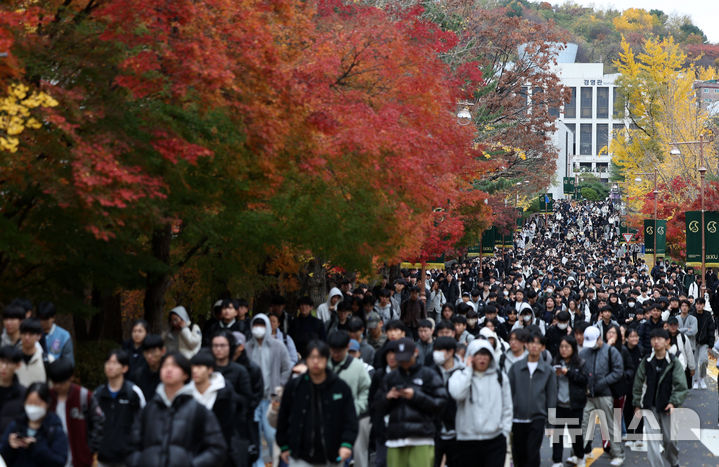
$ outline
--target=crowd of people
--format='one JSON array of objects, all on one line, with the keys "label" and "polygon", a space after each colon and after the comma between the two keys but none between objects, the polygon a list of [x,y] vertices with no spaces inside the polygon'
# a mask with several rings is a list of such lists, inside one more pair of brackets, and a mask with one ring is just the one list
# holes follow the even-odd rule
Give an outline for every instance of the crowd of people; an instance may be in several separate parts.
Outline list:
[{"label": "crowd of people", "polygon": [[[608,453],[614,466],[624,463],[625,449],[645,450],[651,466],[679,465],[677,443],[670,438],[671,412],[683,403],[689,389],[705,390],[709,352],[719,352],[714,340],[719,311],[718,278],[711,268],[703,278],[675,263],[660,261],[650,269],[632,245],[620,243],[619,217],[610,202],[556,202],[554,213],[532,217],[515,235],[515,247],[497,251],[493,256],[449,264],[443,270],[402,270],[399,277],[367,285],[341,280],[318,307],[309,297],[300,298],[291,314],[282,297],[274,297],[267,313],[252,313],[248,302],[234,298],[215,302],[210,319],[199,325],[182,306],[171,309],[165,334],[149,334],[146,321],[133,324],[130,338],[107,355],[103,370],[108,381],[92,391],[74,382],[74,351],[70,334],[55,323],[55,305],[18,299],[4,308],[0,353],[0,454],[7,465],[28,466],[234,466],[265,465],[320,466],[353,464],[358,467],[503,466],[510,455],[514,466],[540,466],[542,441],[551,433],[551,463],[584,466],[595,445]],[[566,428],[573,448],[565,460],[563,436]],[[594,440],[595,416],[600,419],[602,440]],[[642,416],[653,416],[659,425],[642,422]],[[660,442],[642,436],[661,432]]]}]

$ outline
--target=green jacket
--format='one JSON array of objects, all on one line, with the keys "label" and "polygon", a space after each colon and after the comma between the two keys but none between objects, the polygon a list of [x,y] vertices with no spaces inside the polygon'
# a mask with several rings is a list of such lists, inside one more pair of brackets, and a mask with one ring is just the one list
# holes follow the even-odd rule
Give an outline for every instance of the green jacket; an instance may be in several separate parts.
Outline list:
[{"label": "green jacket", "polygon": [[[354,401],[356,413],[359,418],[368,413],[368,399],[371,380],[362,360],[347,355],[342,361],[336,364],[329,358],[328,367],[341,379],[350,387]],[[348,359],[352,360],[347,364]]]},{"label": "green jacket", "polygon": [[656,408],[661,411],[670,403],[675,407],[680,407],[685,400],[688,390],[684,369],[677,357],[667,353],[665,358],[669,358],[669,363],[657,380],[654,364],[650,364],[655,357],[654,353],[642,359],[635,376],[633,388],[633,406],[648,409]]}]

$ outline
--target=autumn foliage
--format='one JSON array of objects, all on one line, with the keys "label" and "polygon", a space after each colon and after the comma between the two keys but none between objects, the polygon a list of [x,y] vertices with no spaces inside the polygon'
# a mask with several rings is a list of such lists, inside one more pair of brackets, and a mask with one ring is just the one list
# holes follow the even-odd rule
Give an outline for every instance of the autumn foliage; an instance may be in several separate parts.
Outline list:
[{"label": "autumn foliage", "polygon": [[16,286],[2,294],[34,293],[36,285],[51,277],[46,293],[94,306],[122,289],[145,288],[144,313],[156,322],[164,307],[164,297],[181,271],[192,267],[192,277],[205,281],[211,296],[240,286],[249,291],[268,286],[267,279],[257,279],[272,261],[274,250],[321,258],[349,268],[366,269],[382,261],[431,257],[452,250],[466,233],[491,216],[482,193],[470,184],[492,168],[475,142],[476,128],[457,125],[455,102],[483,85],[481,71],[475,66],[450,67],[439,57],[459,43],[456,34],[424,19],[420,8],[386,10],[333,0],[306,1],[222,0],[110,0],[102,2],[44,2],[16,16],[25,2],[9,1],[0,6],[0,45],[10,52],[0,82],[21,82],[57,101],[58,105],[31,109],[43,127],[20,133],[17,154],[0,152],[1,181],[8,194],[1,205],[5,234],[0,240],[0,278]]}]

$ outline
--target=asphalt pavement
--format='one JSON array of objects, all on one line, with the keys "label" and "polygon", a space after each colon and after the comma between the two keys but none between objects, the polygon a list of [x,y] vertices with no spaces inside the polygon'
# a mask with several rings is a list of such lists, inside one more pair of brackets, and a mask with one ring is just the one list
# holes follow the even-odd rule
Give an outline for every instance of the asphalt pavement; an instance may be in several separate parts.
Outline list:
[{"label": "asphalt pavement", "polygon": [[[708,388],[704,390],[690,390],[683,407],[694,411],[698,417],[698,422],[694,423],[690,422],[683,424],[681,436],[688,440],[678,441],[680,465],[693,467],[708,466],[715,467],[719,465],[719,438],[717,380],[716,360],[711,359],[709,367],[709,374],[706,380]],[[586,460],[586,466],[601,467],[610,467],[611,456],[603,451],[601,447],[601,435],[597,426],[593,443],[594,448],[593,452],[594,457]],[[623,465],[635,467],[637,466],[648,467],[648,460],[645,446],[642,450],[625,448],[625,461]],[[551,466],[551,445],[547,437],[542,447],[542,466]],[[572,454],[570,447],[564,447],[564,460]],[[700,429],[692,429],[698,425]],[[565,467],[573,464],[565,463]]]}]

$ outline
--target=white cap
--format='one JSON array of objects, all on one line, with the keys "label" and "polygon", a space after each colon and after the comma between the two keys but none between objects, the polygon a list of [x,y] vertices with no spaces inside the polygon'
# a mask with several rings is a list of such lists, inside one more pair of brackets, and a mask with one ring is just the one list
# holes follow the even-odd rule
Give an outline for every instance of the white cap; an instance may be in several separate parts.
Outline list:
[{"label": "white cap", "polygon": [[594,348],[600,336],[600,331],[596,326],[591,326],[586,328],[584,332],[584,337],[583,348]]}]

